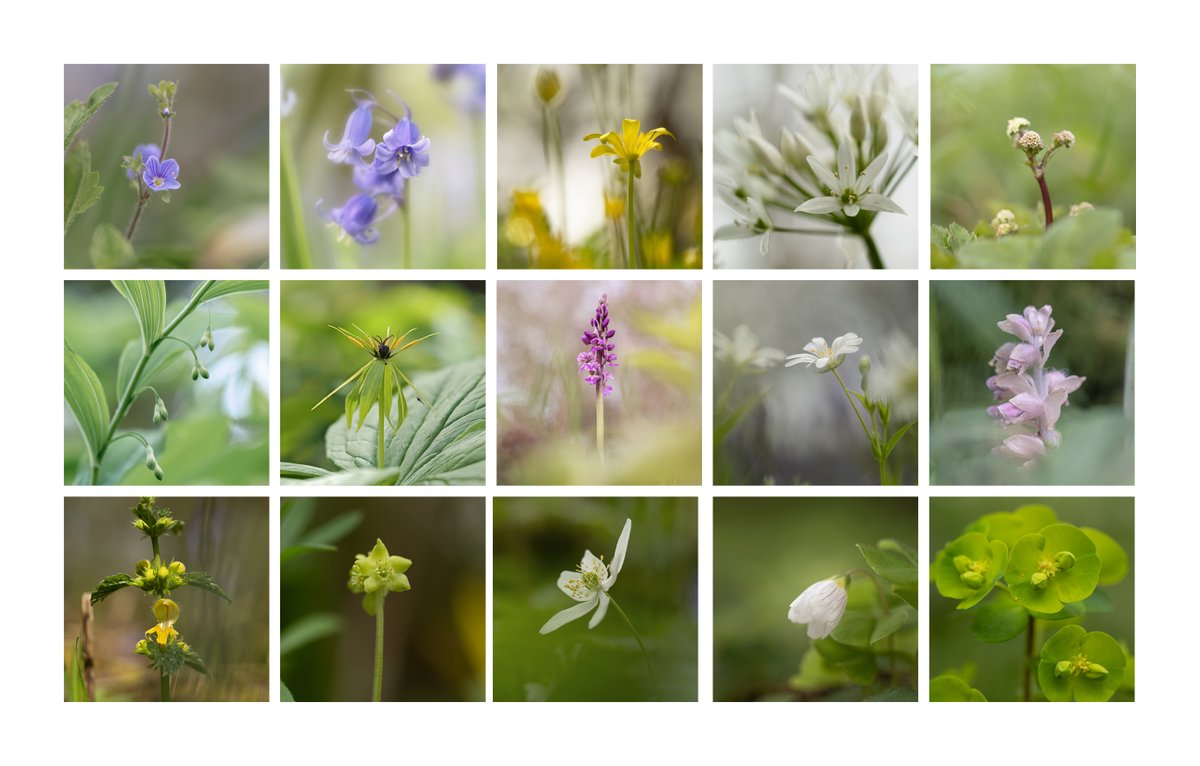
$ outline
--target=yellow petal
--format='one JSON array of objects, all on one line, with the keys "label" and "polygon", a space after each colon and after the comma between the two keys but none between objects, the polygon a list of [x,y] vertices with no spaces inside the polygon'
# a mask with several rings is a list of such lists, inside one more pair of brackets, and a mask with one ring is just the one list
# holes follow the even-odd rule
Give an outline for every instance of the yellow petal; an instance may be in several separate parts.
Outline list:
[{"label": "yellow petal", "polygon": [[631,151],[637,146],[640,129],[640,120],[625,118],[623,121],[622,130],[624,146],[626,150]]}]

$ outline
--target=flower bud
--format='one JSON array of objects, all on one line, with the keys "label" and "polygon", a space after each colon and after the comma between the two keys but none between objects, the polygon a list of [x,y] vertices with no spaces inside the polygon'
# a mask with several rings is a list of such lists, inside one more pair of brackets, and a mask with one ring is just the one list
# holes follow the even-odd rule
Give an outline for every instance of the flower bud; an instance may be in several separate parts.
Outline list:
[{"label": "flower bud", "polygon": [[960,577],[961,581],[971,589],[978,589],[983,587],[985,580],[982,574],[972,571],[961,573]]},{"label": "flower bud", "polygon": [[210,376],[209,372],[205,366],[201,363],[197,361],[197,366],[199,373],[201,377],[207,380]]},{"label": "flower bud", "polygon": [[1094,206],[1090,203],[1085,201],[1071,206],[1069,213],[1069,217],[1076,217],[1088,211],[1094,210]]},{"label": "flower bud", "polygon": [[860,374],[864,376],[868,374],[871,364],[870,356],[865,354],[860,358],[859,367]]},{"label": "flower bud", "polygon": [[954,557],[953,562],[955,568],[960,574],[965,572],[970,568],[973,563],[969,557],[964,555],[959,555]]},{"label": "flower bud", "polygon": [[1103,678],[1108,675],[1108,670],[1103,666],[1097,663],[1089,662],[1085,673],[1085,677],[1091,679],[1098,679]]},{"label": "flower bud", "polygon": [[1008,120],[1006,132],[1009,138],[1015,138],[1021,133],[1031,126],[1031,123],[1026,119],[1022,117],[1015,117]]},{"label": "flower bud", "polygon": [[1070,672],[1072,665],[1069,660],[1060,660],[1055,667],[1055,676],[1060,677]]},{"label": "flower bud", "polygon": [[543,68],[538,71],[535,82],[535,91],[538,98],[543,104],[548,104],[554,100],[559,93],[561,88],[561,83],[555,69],[549,68]]},{"label": "flower bud", "polygon": [[856,144],[861,144],[866,137],[867,127],[867,118],[865,105],[860,97],[851,110],[850,123],[850,128],[851,134]]},{"label": "flower bud", "polygon": [[1075,141],[1075,135],[1070,130],[1064,130],[1055,133],[1053,137],[1054,146],[1059,146],[1067,148],[1071,148]]},{"label": "flower bud", "polygon": [[197,381],[200,375],[198,367],[194,365],[191,371],[191,377],[193,381]]},{"label": "flower bud", "polygon": [[1044,144],[1039,133],[1035,131],[1027,131],[1020,136],[1017,140],[1017,146],[1028,155],[1032,156],[1043,150]]},{"label": "flower bud", "polygon": [[163,469],[157,463],[153,471],[156,480],[161,481],[163,480],[165,475]]},{"label": "flower bud", "polygon": [[133,653],[149,657],[151,656],[148,642],[146,639],[142,639],[137,642]]},{"label": "flower bud", "polygon": [[148,446],[146,448],[146,459],[145,464],[148,470],[153,470],[157,465],[157,461],[152,447]]},{"label": "flower bud", "polygon": [[1019,226],[1016,222],[1014,213],[1008,209],[1001,209],[996,214],[991,221],[990,224],[997,237],[1003,236],[1015,233],[1019,230]]},{"label": "flower bud", "polygon": [[1031,575],[1030,580],[1031,585],[1035,588],[1041,589],[1047,587],[1049,579],[1048,575],[1042,572],[1036,572]]},{"label": "flower bud", "polygon": [[139,575],[146,577],[150,576],[153,571],[149,560],[140,560],[135,566],[134,571]]},{"label": "flower bud", "polygon": [[1069,551],[1062,551],[1055,555],[1055,563],[1059,568],[1061,570],[1069,570],[1075,565],[1076,561],[1074,554]]},{"label": "flower bud", "polygon": [[780,150],[785,160],[791,167],[799,169],[806,173],[811,173],[806,158],[814,152],[802,138],[787,128],[782,128],[780,135]]},{"label": "flower bud", "polygon": [[173,561],[168,565],[168,569],[174,574],[181,575],[187,570],[183,562],[177,561]]}]

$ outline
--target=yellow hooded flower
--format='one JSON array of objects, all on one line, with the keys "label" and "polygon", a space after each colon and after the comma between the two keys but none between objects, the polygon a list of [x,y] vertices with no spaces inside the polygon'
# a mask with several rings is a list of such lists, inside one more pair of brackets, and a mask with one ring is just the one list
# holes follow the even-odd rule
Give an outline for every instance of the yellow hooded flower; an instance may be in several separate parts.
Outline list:
[{"label": "yellow hooded flower", "polygon": [[624,171],[632,171],[634,177],[641,178],[640,158],[649,150],[661,151],[662,147],[657,141],[660,136],[665,135],[675,139],[674,135],[663,126],[644,133],[640,132],[640,120],[624,118],[621,132],[595,133],[585,135],[584,141],[599,139],[601,143],[592,150],[591,156],[596,157],[610,154],[615,156],[614,162]]},{"label": "yellow hooded flower", "polygon": [[178,637],[179,633],[173,627],[180,614],[180,609],[177,603],[170,599],[159,598],[155,603],[153,609],[154,616],[158,620],[157,624],[145,632],[148,636],[153,634],[158,645],[166,645],[171,638]]}]

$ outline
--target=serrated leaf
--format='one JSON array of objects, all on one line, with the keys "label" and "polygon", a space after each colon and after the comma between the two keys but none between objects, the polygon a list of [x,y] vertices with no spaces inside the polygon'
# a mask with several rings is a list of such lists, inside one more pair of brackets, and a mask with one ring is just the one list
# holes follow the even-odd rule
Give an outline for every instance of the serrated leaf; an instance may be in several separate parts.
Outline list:
[{"label": "serrated leaf", "polygon": [[227,602],[231,603],[231,599],[212,579],[206,572],[200,571],[188,571],[183,574],[182,578],[185,585],[193,586],[217,595]]},{"label": "serrated leaf", "polygon": [[149,353],[161,336],[165,322],[166,298],[165,282],[161,280],[113,280],[112,284],[122,296],[126,298],[134,313],[140,329],[144,353]]},{"label": "serrated leaf", "polygon": [[894,585],[912,585],[917,583],[917,569],[913,561],[903,554],[895,551],[887,550],[882,550],[874,546],[858,544],[857,546],[869,567],[878,575]]},{"label": "serrated leaf", "polygon": [[130,574],[120,573],[105,578],[92,589],[91,596],[91,602],[93,605],[101,602],[110,595],[115,592],[133,584],[134,577]]},{"label": "serrated leaf", "polygon": [[83,358],[64,343],[64,394],[68,405],[74,415],[84,439],[92,464],[96,464],[99,451],[104,445],[104,441],[107,435],[108,407],[104,390],[96,374]]},{"label": "serrated leaf", "polygon": [[279,642],[279,651],[281,656],[285,655],[309,644],[335,634],[341,630],[342,620],[338,615],[331,613],[314,613],[305,616],[284,628],[281,632]]},{"label": "serrated leaf", "polygon": [[1029,627],[1030,616],[1027,610],[1002,593],[1001,597],[983,605],[975,611],[970,630],[972,635],[978,640],[989,643],[1002,643],[1022,635]]},{"label": "serrated leaf", "polygon": [[64,126],[64,152],[68,149],[79,132],[94,116],[99,109],[118,87],[119,82],[110,82],[99,86],[92,91],[88,98],[86,103],[79,100],[75,100],[66,105],[64,112],[65,121]]},{"label": "serrated leaf", "polygon": [[90,150],[87,142],[78,142],[66,156],[64,164],[64,231],[68,229],[77,217],[100,200],[104,189],[99,183],[101,174],[91,169],[91,161]]},{"label": "serrated leaf", "polygon": [[182,652],[183,658],[183,664],[205,675],[209,675],[208,669],[202,658],[193,650],[189,649]]}]

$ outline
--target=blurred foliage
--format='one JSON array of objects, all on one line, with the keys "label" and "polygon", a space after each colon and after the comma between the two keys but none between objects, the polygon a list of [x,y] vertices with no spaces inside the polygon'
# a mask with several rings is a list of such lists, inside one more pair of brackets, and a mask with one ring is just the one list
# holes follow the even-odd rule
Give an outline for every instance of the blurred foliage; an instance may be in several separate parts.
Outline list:
[{"label": "blurred foliage", "polygon": [[[650,281],[604,282],[530,282],[501,282],[498,286],[498,477],[501,484],[699,484],[701,473],[701,299],[698,283]],[[577,355],[586,348],[579,342],[601,294],[607,294],[619,366],[614,369],[613,394],[605,398],[606,461],[602,467],[595,446],[595,394],[578,370]]]},{"label": "blurred foliage", "polygon": [[[734,375],[729,364],[714,362],[714,407],[725,397],[728,409],[751,405],[725,439],[714,439],[714,481],[718,484],[877,484],[880,474],[869,443],[835,377],[802,365],[786,368],[780,364],[757,376]],[[859,365],[863,354],[871,356],[873,375],[881,375],[881,351],[894,334],[907,338],[915,349],[917,334],[916,282],[869,281],[775,282],[728,281],[714,285],[714,329],[731,337],[739,325],[748,325],[763,347],[774,347],[789,355],[801,352],[812,337],[824,337],[828,341],[853,330],[865,339],[859,353],[849,355],[838,371],[849,388],[861,391]],[[898,445],[889,460],[901,484],[915,484],[920,430],[914,426]],[[907,398],[914,413],[917,394],[915,386]],[[906,421],[894,414],[892,430]]]},{"label": "blurred foliage", "polygon": [[[267,483],[269,455],[268,400],[269,336],[268,295],[264,292],[228,296],[202,306],[185,319],[173,333],[195,345],[211,322],[216,350],[201,357],[211,374],[210,379],[191,380],[192,355],[180,344],[166,344],[156,355],[164,364],[144,382],[157,390],[169,410],[169,421],[153,425],[154,398],[149,392],[139,396],[122,422],[122,430],[140,430],[150,441],[171,485],[242,485]],[[118,402],[117,377],[119,360],[128,343],[141,346],[139,325],[125,298],[107,281],[65,282],[64,321],[66,343],[85,357],[97,374],[110,404]],[[105,475],[122,477],[111,482],[144,486],[153,479],[144,469],[145,449],[132,438],[114,442],[105,459]],[[70,484],[86,479],[89,463],[83,439],[73,415],[64,406],[64,482]],[[166,316],[173,317],[187,301],[197,283],[168,280]]]},{"label": "blurred foliage", "polygon": [[[497,701],[635,701],[660,700],[695,701],[697,697],[697,518],[695,498],[495,498],[493,508],[493,698]],[[625,519],[633,520],[625,562],[611,593],[643,639],[653,670],[653,680],[632,632],[616,608],[610,608],[604,620],[591,631],[587,626],[590,615],[569,623],[543,636],[538,631],[551,616],[574,603],[555,585],[560,572],[575,570],[587,549],[610,560]]]},{"label": "blurred foliage", "polygon": [[[1105,631],[1123,644],[1127,655],[1125,686],[1113,697],[1114,701],[1133,699],[1135,560],[1133,498],[1098,497],[1078,498],[1057,497],[1047,498],[934,498],[930,500],[930,559],[947,544],[962,535],[969,525],[985,514],[1010,511],[1028,504],[1044,504],[1053,509],[1061,522],[1098,529],[1112,537],[1128,554],[1128,570],[1124,580],[1101,589],[1111,603],[1098,604],[1081,618],[1037,622],[1035,654],[1046,640],[1064,625],[1084,624],[1089,631]],[[988,701],[1014,701],[1020,700],[1024,638],[997,643],[982,643],[972,632],[978,609],[957,610],[955,600],[940,596],[931,582],[929,616],[931,677],[948,674],[959,678],[983,694]]]},{"label": "blurred foliage", "polygon": [[[267,701],[269,697],[269,527],[267,498],[157,498],[158,506],[170,508],[187,525],[185,534],[161,539],[163,556],[187,561],[189,569],[206,570],[232,598],[230,603],[197,588],[190,588],[177,627],[204,658],[210,673],[181,672],[172,679],[171,699],[181,701]],[[64,660],[69,665],[81,628],[81,596],[114,571],[132,571],[137,561],[148,558],[151,543],[130,528],[131,510],[138,498],[66,498],[64,522]],[[95,663],[96,697],[99,701],[158,700],[159,674],[148,669],[146,658],[133,653],[134,647],[153,623],[153,597],[136,588],[123,588],[94,609],[91,631],[95,643],[88,650]]]},{"label": "blurred foliage", "polygon": [[[1133,268],[1136,188],[1135,67],[1131,65],[1034,65],[938,66],[931,67],[931,93],[933,266],[939,268]],[[1038,183],[1004,131],[1009,119],[1017,116],[1026,118],[1047,142],[1055,131],[1070,130],[1077,136],[1074,146],[1059,151],[1047,167],[1046,178],[1054,208],[1055,224],[1044,237]],[[955,222],[980,237],[958,251],[939,241],[938,228]],[[988,223],[1001,208],[1015,211],[1020,233],[997,240]],[[1078,218],[1068,218],[1072,205],[1088,201],[1096,209]]]},{"label": "blurred foliage", "polygon": [[[1134,356],[1133,283],[1124,281],[1016,282],[941,281],[932,283],[930,333],[931,482],[935,484],[1132,484],[1134,461]],[[1058,424],[1063,443],[1030,471],[990,453],[1003,440],[1004,432],[985,411],[995,401],[985,382],[992,373],[989,362],[998,347],[1013,339],[995,326],[1010,313],[1019,313],[1027,306],[1052,305],[1057,328],[1065,330],[1050,359],[1048,366],[1088,378],[1073,395]]]},{"label": "blurred foliage", "polygon": [[627,266],[627,176],[607,157],[591,158],[595,142],[583,143],[584,135],[621,130],[623,118],[639,119],[642,133],[664,126],[676,137],[659,139],[662,150],[648,152],[643,159],[643,175],[635,184],[637,243],[642,268],[700,268],[702,264],[701,69],[698,65],[597,65],[541,67],[526,65],[498,65],[498,132],[498,255],[501,268],[618,268]]},{"label": "blurred foliage", "polygon": [[413,560],[407,575],[413,589],[388,599],[386,613],[383,700],[482,701],[484,696],[485,626],[484,501],[480,498],[288,498],[282,503],[280,585],[281,677],[297,701],[364,701],[371,698],[375,621],[363,611],[362,597],[347,589],[348,574],[357,554],[370,552],[377,539],[382,539],[392,553]]},{"label": "blurred foliage", "polygon": [[[880,690],[879,683],[853,683],[840,671],[827,665],[803,626],[788,621],[788,605],[812,583],[868,566],[856,545],[873,545],[881,539],[893,539],[912,547],[917,541],[917,512],[915,498],[718,498],[714,499],[713,604],[714,697],[719,701],[860,700]],[[915,689],[917,638],[914,619],[895,636],[897,681]],[[879,597],[867,577],[858,575],[851,580],[848,609],[874,607]],[[879,657],[880,678],[885,677],[889,661]]]},{"label": "blurred foliage", "polygon": [[[312,407],[370,359],[369,355],[330,327],[356,325],[372,335],[399,334],[416,327],[413,339],[432,332],[438,334],[402,353],[397,361],[401,369],[420,386],[421,375],[432,375],[460,363],[482,361],[484,350],[484,286],[482,282],[284,281],[281,290],[281,454],[283,461],[335,470],[339,467],[327,454],[326,432],[333,423],[346,423],[343,404],[350,387],[343,389],[314,411]],[[410,419],[437,402],[419,403],[409,392]],[[360,433],[375,436],[373,414]]]},{"label": "blurred foliage", "polygon": [[[356,192],[351,167],[329,162],[323,140],[327,131],[332,142],[339,141],[355,103],[347,89],[362,89],[372,94],[381,108],[401,117],[410,108],[413,121],[430,140],[430,164],[407,185],[413,268],[480,268],[484,267],[484,113],[462,97],[456,83],[436,80],[432,67],[421,65],[362,65],[283,65],[283,87],[295,99],[281,123],[281,164],[285,169],[281,221],[286,245],[281,254],[286,268],[400,268],[405,233],[402,214],[396,213],[378,223],[379,242],[363,246],[348,238],[338,242],[339,230],[318,212],[318,203],[326,210],[339,207]],[[377,142],[394,123],[378,113],[372,135]]]},{"label": "blurred foliage", "polygon": [[[158,268],[259,268],[267,265],[269,238],[268,66],[262,65],[106,65],[66,65],[65,70],[65,101],[85,100],[95,87],[114,80],[120,85],[77,136],[76,148],[84,141],[90,149],[90,165],[104,189],[99,202],[82,213],[68,231],[65,240],[66,268],[121,267]],[[92,262],[93,235],[102,238],[110,231],[122,235],[138,202],[135,183],[127,179],[121,161],[140,144],[161,144],[163,128],[154,98],[147,93],[147,85],[162,80],[179,81],[168,155],[179,162],[181,188],[172,193],[169,205],[152,198],[144,210],[133,242],[137,260],[130,263]],[[101,257],[117,251],[102,247],[96,254]]]}]

